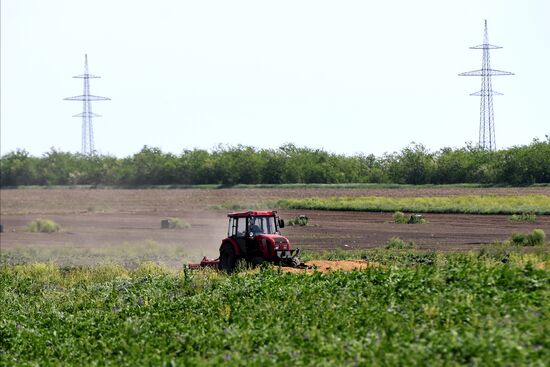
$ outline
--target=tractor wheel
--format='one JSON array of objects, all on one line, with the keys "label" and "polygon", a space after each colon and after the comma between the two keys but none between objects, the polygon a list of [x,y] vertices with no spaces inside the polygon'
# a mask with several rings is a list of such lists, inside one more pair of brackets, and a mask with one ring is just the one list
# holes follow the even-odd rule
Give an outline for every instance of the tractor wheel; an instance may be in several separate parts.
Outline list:
[{"label": "tractor wheel", "polygon": [[224,243],[220,249],[220,255],[219,270],[222,270],[228,273],[232,273],[235,269],[236,265],[236,257],[235,252],[233,246],[229,243]]},{"label": "tractor wheel", "polygon": [[252,257],[251,263],[253,267],[257,267],[262,265],[265,261],[264,258],[258,256],[253,258]]}]

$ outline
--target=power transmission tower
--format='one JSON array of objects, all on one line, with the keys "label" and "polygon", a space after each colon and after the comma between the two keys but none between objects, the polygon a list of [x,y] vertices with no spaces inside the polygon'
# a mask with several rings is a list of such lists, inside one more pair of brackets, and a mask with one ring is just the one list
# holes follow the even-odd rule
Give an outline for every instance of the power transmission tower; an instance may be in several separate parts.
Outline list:
[{"label": "power transmission tower", "polygon": [[482,65],[482,69],[459,74],[459,76],[481,76],[481,90],[469,95],[474,96],[481,96],[480,111],[479,142],[479,146],[488,150],[496,150],[493,101],[493,95],[501,95],[503,94],[492,90],[492,85],[491,76],[506,75],[515,75],[510,72],[491,69],[490,64],[490,60],[489,49],[501,49],[502,47],[490,44],[488,40],[487,21],[485,19],[484,38],[483,44],[471,47],[470,49],[483,49]]},{"label": "power transmission tower", "polygon": [[82,117],[82,144],[81,153],[85,155],[91,155],[95,154],[93,130],[92,117],[100,117],[102,116],[92,112],[91,103],[93,101],[111,100],[110,98],[97,96],[90,94],[90,85],[89,80],[95,78],[100,78],[100,76],[89,74],[88,69],[88,64],[87,53],[85,59],[84,74],[73,76],[73,78],[77,78],[84,79],[83,95],[65,98],[64,100],[77,101],[83,101],[83,112],[72,117]]}]

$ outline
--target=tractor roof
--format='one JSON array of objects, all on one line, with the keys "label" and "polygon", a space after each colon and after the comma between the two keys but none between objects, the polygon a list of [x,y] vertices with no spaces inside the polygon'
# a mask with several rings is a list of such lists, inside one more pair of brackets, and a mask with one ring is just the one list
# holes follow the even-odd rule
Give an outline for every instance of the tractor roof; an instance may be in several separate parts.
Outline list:
[{"label": "tractor roof", "polygon": [[230,213],[229,212],[228,217],[247,217],[266,216],[272,216],[276,215],[276,211],[248,211],[246,212],[236,212]]}]

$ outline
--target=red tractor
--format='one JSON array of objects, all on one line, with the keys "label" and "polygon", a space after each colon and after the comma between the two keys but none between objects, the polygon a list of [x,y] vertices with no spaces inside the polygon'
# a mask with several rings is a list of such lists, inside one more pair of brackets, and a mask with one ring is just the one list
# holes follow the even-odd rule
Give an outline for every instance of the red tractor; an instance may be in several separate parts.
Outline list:
[{"label": "red tractor", "polygon": [[280,234],[279,229],[284,227],[284,221],[278,217],[276,211],[250,211],[246,212],[237,212],[228,214],[229,221],[228,232],[228,237],[223,240],[219,250],[220,254],[219,259],[209,260],[205,257],[200,263],[189,264],[189,268],[216,267],[227,272],[233,272],[239,262],[244,261],[253,266],[261,265],[264,261],[286,266],[297,267],[305,266],[298,257],[300,249],[292,250],[288,239]]}]

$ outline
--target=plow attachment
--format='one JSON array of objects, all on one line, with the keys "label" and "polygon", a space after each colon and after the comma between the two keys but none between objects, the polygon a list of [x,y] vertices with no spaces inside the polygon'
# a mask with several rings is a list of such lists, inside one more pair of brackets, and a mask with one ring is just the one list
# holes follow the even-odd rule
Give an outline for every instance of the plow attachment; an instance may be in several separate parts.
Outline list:
[{"label": "plow attachment", "polygon": [[[296,252],[298,253],[292,257],[282,258],[274,264],[281,266],[302,269],[309,269],[313,267],[307,265],[301,260],[296,256],[300,252]],[[215,259],[208,259],[205,255],[202,260],[198,263],[189,263],[183,267],[190,269],[197,269],[210,268],[219,269],[220,262],[219,258]]]},{"label": "plow attachment", "polygon": [[218,269],[219,265],[219,258],[217,259],[209,259],[205,256],[204,256],[200,263],[189,263],[185,266],[190,269],[213,268]]}]

